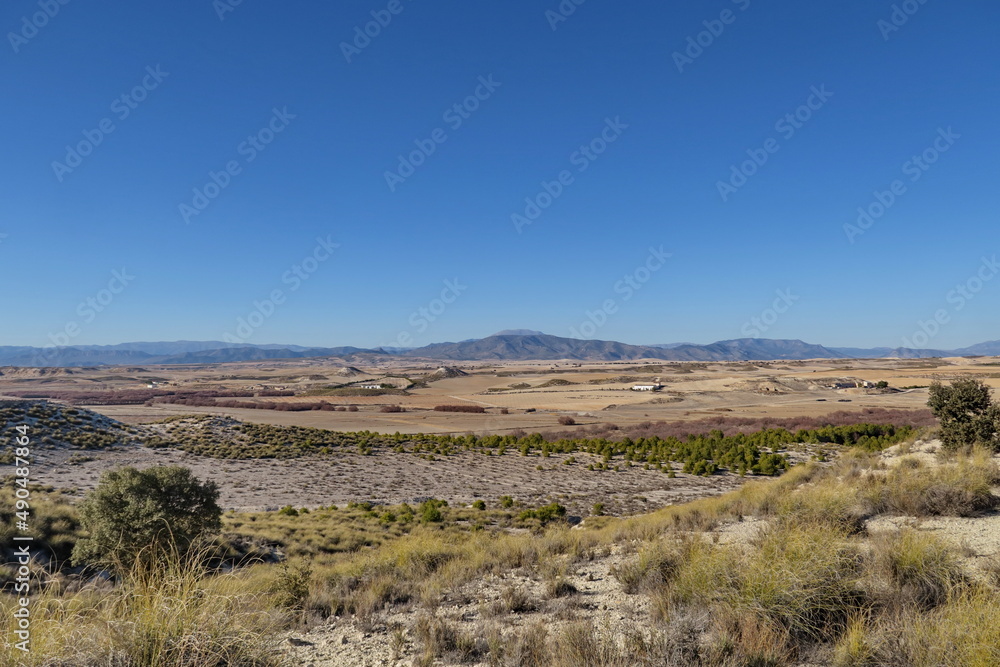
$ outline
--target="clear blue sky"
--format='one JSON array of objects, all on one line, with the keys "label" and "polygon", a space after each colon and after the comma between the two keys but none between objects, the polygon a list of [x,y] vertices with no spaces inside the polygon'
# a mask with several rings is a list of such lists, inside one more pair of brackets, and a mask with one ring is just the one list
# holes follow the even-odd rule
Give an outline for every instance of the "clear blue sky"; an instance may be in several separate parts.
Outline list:
[{"label": "clear blue sky", "polygon": [[[167,3],[59,3],[10,0],[0,10],[2,149],[0,197],[0,345],[43,345],[70,326],[69,344],[223,338],[277,289],[284,299],[267,317],[255,316],[247,342],[370,346],[466,339],[516,327],[640,343],[734,339],[756,328],[762,337],[802,339],[829,345],[899,345],[942,310],[946,320],[925,347],[955,347],[1000,337],[1000,281],[980,261],[997,253],[997,191],[1000,5],[990,0],[903,2],[914,13],[893,15],[893,2],[861,0],[832,3],[757,0],[676,2],[588,0],[557,21],[558,0],[490,2],[389,0],[283,3],[183,0]],[[906,190],[861,235],[844,232],[895,180]],[[417,141],[435,149],[406,179],[386,179]],[[319,249],[317,237],[340,245],[304,280],[286,272]],[[749,150],[768,159],[743,185],[719,194]],[[529,225],[512,222],[544,188],[562,192]],[[194,216],[195,190],[210,183],[210,171],[228,185]],[[374,38],[345,50],[374,13],[386,23]],[[777,318],[768,312],[781,289],[795,297]],[[600,155],[577,152],[603,135],[614,139]],[[449,305],[434,300],[456,278],[462,289]],[[602,326],[580,327],[607,302],[612,306]],[[924,170],[906,162],[927,149],[936,161]],[[446,112],[475,94],[474,111]],[[644,270],[653,247],[670,255]],[[804,122],[780,122],[797,109]],[[965,284],[971,299],[948,293]],[[83,141],[84,157],[66,156]],[[111,272],[125,270],[125,287]]]}]

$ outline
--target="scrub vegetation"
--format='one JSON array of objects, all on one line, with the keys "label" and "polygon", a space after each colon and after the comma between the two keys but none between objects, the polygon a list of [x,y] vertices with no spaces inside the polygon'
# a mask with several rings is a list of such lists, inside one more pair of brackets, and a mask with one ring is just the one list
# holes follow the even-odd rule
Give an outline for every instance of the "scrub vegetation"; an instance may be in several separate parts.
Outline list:
[{"label": "scrub vegetation", "polygon": [[[1000,567],[991,558],[969,561],[967,549],[938,532],[920,529],[919,518],[978,520],[995,512],[1000,474],[993,451],[976,441],[942,449],[938,458],[905,454],[916,434],[896,427],[831,427],[801,434],[774,429],[728,436],[720,432],[681,440],[547,441],[540,437],[387,438],[391,448],[527,447],[526,455],[544,456],[544,449],[592,447],[625,461],[697,460],[752,470],[782,446],[810,438],[828,445],[831,462],[812,460],[749,482],[729,493],[626,518],[604,516],[601,507],[576,526],[560,504],[527,507],[510,495],[459,506],[432,497],[413,504],[379,505],[370,502],[254,513],[218,512],[211,486],[173,469],[110,473],[78,508],[55,491],[36,488],[38,537],[56,553],[79,556],[73,565],[40,559],[33,562],[32,653],[3,653],[0,665],[285,665],[321,649],[323,633],[358,631],[336,651],[370,650],[393,664],[588,665],[933,665],[986,667],[1000,660]],[[177,512],[170,492],[184,487],[205,502]],[[10,633],[17,601],[10,593],[11,570],[0,603]],[[105,538],[128,523],[131,534],[150,537],[133,544]],[[109,529],[106,514],[91,511],[112,499],[121,511]],[[349,446],[385,447],[370,434],[354,434]],[[13,517],[2,513],[3,546],[10,553]],[[880,450],[890,443],[904,444],[889,456]]]}]

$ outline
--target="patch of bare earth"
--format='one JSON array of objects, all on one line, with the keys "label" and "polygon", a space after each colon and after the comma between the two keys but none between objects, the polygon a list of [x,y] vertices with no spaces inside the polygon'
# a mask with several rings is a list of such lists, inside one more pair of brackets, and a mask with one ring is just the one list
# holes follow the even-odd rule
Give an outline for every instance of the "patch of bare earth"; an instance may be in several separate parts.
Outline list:
[{"label": "patch of bare earth", "polygon": [[366,500],[384,505],[418,501],[431,497],[445,499],[453,503],[470,503],[480,498],[490,501],[507,494],[529,505],[559,501],[573,514],[587,515],[595,502],[603,502],[610,514],[633,514],[729,491],[741,485],[745,479],[727,473],[704,477],[678,473],[670,479],[665,472],[635,466],[618,471],[587,470],[587,464],[602,462],[601,457],[577,453],[573,464],[563,464],[569,455],[525,456],[510,452],[496,457],[467,451],[428,460],[415,454],[384,451],[369,456],[353,453],[285,460],[223,460],[193,455],[178,450],[133,447],[99,452],[40,451],[34,469],[39,483],[83,492],[95,487],[103,471],[122,466],[180,465],[190,468],[199,479],[216,481],[220,487],[220,503],[226,509],[253,511],[277,509],[285,505],[308,507]]}]

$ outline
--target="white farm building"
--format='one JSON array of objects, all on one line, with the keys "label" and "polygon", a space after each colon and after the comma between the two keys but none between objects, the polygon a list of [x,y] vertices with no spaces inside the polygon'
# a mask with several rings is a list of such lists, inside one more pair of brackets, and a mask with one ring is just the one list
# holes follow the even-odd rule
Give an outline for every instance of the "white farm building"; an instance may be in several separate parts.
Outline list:
[{"label": "white farm building", "polygon": [[653,383],[646,383],[634,384],[631,388],[632,391],[657,391],[661,389],[663,385],[660,383],[660,379],[657,377]]}]

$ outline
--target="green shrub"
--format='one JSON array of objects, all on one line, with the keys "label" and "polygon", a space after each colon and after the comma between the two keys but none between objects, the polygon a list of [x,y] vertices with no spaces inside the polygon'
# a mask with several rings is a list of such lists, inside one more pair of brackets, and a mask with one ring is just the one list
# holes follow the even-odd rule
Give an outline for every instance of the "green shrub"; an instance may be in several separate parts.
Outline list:
[{"label": "green shrub", "polygon": [[543,525],[544,525],[558,518],[565,516],[567,508],[554,502],[553,503],[534,509],[523,510],[517,517],[521,521],[536,519]]},{"label": "green shrub", "polygon": [[367,501],[359,502],[354,501],[350,501],[347,505],[347,509],[358,509],[367,512],[371,511],[374,507],[373,503]]},{"label": "green shrub", "polygon": [[442,500],[430,499],[423,502],[419,509],[422,523],[437,523],[442,522],[444,518],[440,508],[448,504]]},{"label": "green shrub", "polygon": [[966,446],[982,445],[996,452],[1000,447],[1000,406],[992,402],[990,388],[981,380],[967,378],[954,381],[950,386],[944,386],[938,382],[931,383],[928,405],[941,424],[941,438],[943,446],[948,449],[955,449]]},{"label": "green shrub", "polygon": [[541,507],[536,510],[537,517],[543,524],[566,515],[566,507],[554,502],[552,503]]},{"label": "green shrub", "polygon": [[312,574],[312,569],[306,564],[299,564],[293,567],[289,566],[288,563],[281,563],[278,577],[273,586],[273,590],[276,595],[276,604],[282,607],[295,610],[303,610],[308,599]]},{"label": "green shrub", "polygon": [[222,511],[218,504],[218,486],[213,482],[200,482],[188,469],[177,466],[157,466],[142,471],[129,467],[109,471],[103,474],[97,487],[88,494],[79,507],[81,525],[90,534],[76,543],[73,552],[73,563],[128,568],[139,555],[175,549],[184,555],[199,537],[218,531],[221,527]]}]

